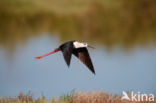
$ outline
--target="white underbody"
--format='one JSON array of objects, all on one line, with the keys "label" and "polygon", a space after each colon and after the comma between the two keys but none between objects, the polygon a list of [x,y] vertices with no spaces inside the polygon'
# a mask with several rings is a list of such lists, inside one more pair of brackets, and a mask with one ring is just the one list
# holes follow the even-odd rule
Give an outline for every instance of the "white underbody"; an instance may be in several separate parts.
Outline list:
[{"label": "white underbody", "polygon": [[76,41],[74,42],[73,43],[74,47],[76,48],[80,48],[87,47],[89,45],[86,43],[81,43]]}]

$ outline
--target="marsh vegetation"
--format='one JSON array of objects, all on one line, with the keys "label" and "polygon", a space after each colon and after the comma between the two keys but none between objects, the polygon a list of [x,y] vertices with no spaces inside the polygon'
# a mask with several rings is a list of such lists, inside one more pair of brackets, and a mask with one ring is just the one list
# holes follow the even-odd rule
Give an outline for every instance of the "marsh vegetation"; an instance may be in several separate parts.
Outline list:
[{"label": "marsh vegetation", "polygon": [[58,35],[61,41],[73,40],[80,40],[91,41],[102,45],[106,47],[110,48],[116,45],[121,46],[125,48],[133,48],[140,45],[145,47],[156,43],[156,8],[155,4],[156,4],[155,0],[130,0],[132,1],[125,0],[121,0],[117,1],[113,0],[90,0],[92,1],[86,0],[76,0],[72,1],[62,0],[64,1],[48,0],[44,1],[40,0],[15,0],[10,2],[9,0],[0,0],[0,45],[6,47],[10,46],[12,47],[18,43],[22,43],[32,37],[36,37],[41,35],[45,32],[51,33],[51,35]]},{"label": "marsh vegetation", "polygon": [[[88,92],[84,93],[80,92],[78,93],[73,94],[73,93],[62,96],[56,99],[57,98],[53,98],[50,100],[47,99],[43,96],[37,99],[33,99],[33,96],[29,94],[30,95],[23,95],[21,92],[18,97],[14,98],[4,98],[0,99],[0,103],[136,103],[136,101],[122,100],[121,99],[121,95],[113,95],[103,92]],[[137,103],[150,103],[152,102],[150,101],[137,101]],[[155,103],[156,99],[155,97],[155,101],[154,101],[151,103]]]}]

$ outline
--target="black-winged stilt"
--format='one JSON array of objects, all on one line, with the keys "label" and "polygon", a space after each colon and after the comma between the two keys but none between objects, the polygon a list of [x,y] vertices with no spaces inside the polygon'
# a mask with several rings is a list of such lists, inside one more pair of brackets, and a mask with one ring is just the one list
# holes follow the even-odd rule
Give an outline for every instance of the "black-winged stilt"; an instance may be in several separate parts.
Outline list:
[{"label": "black-winged stilt", "polygon": [[54,50],[50,52],[40,56],[35,57],[36,59],[40,59],[44,57],[59,51],[62,51],[64,58],[64,59],[68,66],[69,68],[71,57],[72,53],[73,54],[79,59],[88,67],[91,72],[95,74],[94,66],[93,65],[87,49],[87,47],[94,48],[90,46],[86,43],[83,43],[75,41],[69,41],[64,43]]}]

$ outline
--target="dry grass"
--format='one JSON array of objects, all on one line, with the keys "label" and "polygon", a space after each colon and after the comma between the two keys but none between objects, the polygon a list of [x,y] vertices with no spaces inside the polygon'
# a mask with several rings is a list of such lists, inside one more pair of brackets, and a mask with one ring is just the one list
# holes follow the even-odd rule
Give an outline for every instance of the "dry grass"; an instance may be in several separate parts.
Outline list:
[{"label": "dry grass", "polygon": [[119,95],[111,95],[107,93],[103,92],[90,92],[84,93],[81,92],[77,93],[73,99],[72,103],[156,103],[156,97],[154,102],[150,102],[140,101],[141,102],[137,101],[122,100],[121,101],[121,96]]},{"label": "dry grass", "polygon": [[43,96],[35,100],[36,99],[33,99],[32,95],[29,94],[25,95],[22,93],[20,93],[18,97],[14,98],[2,98],[0,99],[0,103],[156,103],[156,97],[154,102],[139,101],[135,101],[121,100],[121,96],[119,95],[111,95],[107,93],[103,92],[88,92],[84,93],[80,92],[73,94],[73,91],[70,93],[60,97],[57,99],[53,98],[50,100],[48,100]]}]

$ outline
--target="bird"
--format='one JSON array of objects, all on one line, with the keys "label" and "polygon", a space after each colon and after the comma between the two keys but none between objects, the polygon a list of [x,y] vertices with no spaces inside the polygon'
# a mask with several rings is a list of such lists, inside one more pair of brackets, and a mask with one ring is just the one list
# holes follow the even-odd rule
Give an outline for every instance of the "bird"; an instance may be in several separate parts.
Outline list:
[{"label": "bird", "polygon": [[40,56],[35,57],[36,59],[40,59],[51,54],[55,53],[59,51],[62,51],[63,56],[66,63],[69,68],[72,54],[76,56],[83,64],[87,66],[90,71],[94,74],[95,74],[95,72],[93,64],[88,51],[87,48],[88,47],[93,48],[93,49],[95,48],[91,46],[86,43],[79,42],[74,40],[70,41],[68,41],[62,44],[57,48],[50,52]]}]

